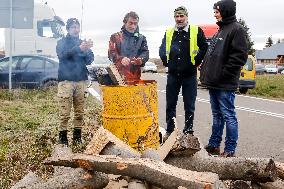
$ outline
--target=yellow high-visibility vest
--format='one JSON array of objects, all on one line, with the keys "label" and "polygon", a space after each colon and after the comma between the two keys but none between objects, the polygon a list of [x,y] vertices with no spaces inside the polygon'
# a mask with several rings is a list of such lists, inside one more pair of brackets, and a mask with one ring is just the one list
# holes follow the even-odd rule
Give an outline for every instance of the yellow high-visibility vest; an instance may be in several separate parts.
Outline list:
[{"label": "yellow high-visibility vest", "polygon": [[[194,66],[195,64],[195,57],[197,54],[199,50],[199,48],[197,44],[198,26],[194,25],[190,25],[190,48],[189,46],[190,52],[191,62]],[[171,45],[171,43],[174,31],[174,28],[168,28],[166,32],[166,50],[167,62],[169,61],[169,57]]]}]

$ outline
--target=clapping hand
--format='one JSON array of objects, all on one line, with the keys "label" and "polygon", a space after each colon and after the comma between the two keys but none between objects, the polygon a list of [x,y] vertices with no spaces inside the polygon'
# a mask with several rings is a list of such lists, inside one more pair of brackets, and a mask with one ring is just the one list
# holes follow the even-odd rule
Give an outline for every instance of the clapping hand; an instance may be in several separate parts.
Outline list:
[{"label": "clapping hand", "polygon": [[86,51],[91,48],[93,47],[93,42],[90,38],[88,41],[84,40],[82,42],[80,45],[80,49],[85,52]]}]

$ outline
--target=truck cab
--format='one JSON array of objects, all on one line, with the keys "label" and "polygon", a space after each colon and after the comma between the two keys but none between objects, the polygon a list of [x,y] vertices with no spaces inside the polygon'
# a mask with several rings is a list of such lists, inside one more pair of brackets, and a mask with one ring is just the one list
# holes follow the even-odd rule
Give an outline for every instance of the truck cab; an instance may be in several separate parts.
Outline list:
[{"label": "truck cab", "polygon": [[[56,57],[56,46],[57,42],[60,38],[64,36],[62,28],[65,25],[62,19],[55,14],[54,10],[45,3],[36,3],[35,1],[34,8],[34,12],[33,29],[12,29],[13,41],[12,40],[13,45],[12,50],[13,55],[28,54],[34,54],[45,55],[53,57]],[[5,29],[5,54],[8,55],[10,50],[10,43],[9,39],[10,35],[9,29]]]}]

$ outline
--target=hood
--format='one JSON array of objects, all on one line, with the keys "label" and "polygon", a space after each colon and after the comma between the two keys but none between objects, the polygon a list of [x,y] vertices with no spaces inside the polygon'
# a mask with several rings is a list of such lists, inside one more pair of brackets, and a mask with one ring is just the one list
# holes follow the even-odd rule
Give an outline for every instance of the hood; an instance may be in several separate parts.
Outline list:
[{"label": "hood", "polygon": [[236,2],[232,0],[221,0],[214,4],[213,8],[219,10],[223,20],[224,19],[234,16],[235,16],[236,12]]},{"label": "hood", "polygon": [[229,24],[237,21],[236,18],[236,2],[232,0],[221,0],[214,4],[213,9],[215,9],[219,10],[222,17],[222,21],[217,22],[217,25],[221,27],[221,26]]}]

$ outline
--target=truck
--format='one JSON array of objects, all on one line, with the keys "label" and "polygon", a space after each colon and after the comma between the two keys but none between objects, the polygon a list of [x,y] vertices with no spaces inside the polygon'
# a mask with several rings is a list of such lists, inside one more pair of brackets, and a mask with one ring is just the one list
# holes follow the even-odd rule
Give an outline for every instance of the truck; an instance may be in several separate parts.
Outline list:
[{"label": "truck", "polygon": [[[239,91],[242,95],[243,94],[247,93],[248,89],[252,89],[255,88],[256,84],[256,59],[252,55],[248,55],[248,58],[246,63],[242,68],[240,75],[239,82]],[[214,24],[207,24],[203,25],[199,25],[199,27],[203,30],[208,44],[210,45],[210,42],[213,36],[218,30],[219,29],[218,25]],[[198,71],[198,75],[200,74]]]},{"label": "truck", "polygon": [[[13,38],[12,45],[13,43],[12,50],[13,55],[29,54],[34,55],[32,54],[44,55],[52,57],[56,57],[56,46],[57,42],[60,38],[64,36],[64,33],[62,27],[65,25],[63,21],[60,17],[56,15],[53,9],[45,3],[35,2],[34,6],[34,10],[33,29],[12,29],[12,36]],[[10,49],[10,30],[5,28],[5,56],[9,55]]]}]

